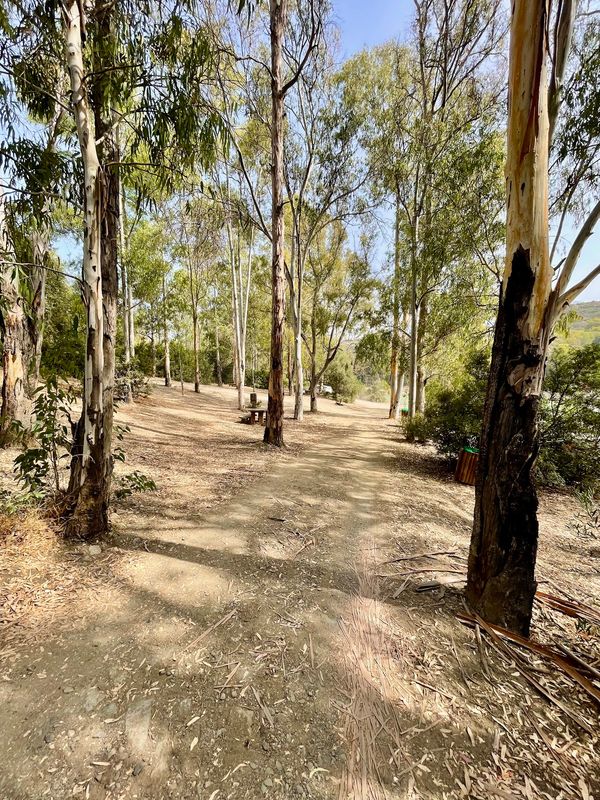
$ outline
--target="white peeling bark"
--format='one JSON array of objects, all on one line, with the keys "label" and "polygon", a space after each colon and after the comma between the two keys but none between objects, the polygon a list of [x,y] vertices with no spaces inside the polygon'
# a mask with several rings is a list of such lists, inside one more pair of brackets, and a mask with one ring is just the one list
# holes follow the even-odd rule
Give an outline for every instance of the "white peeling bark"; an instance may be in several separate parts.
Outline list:
[{"label": "white peeling bark", "polygon": [[102,414],[103,334],[102,283],[100,267],[101,241],[99,204],[100,200],[99,166],[90,113],[83,81],[84,69],[81,43],[82,23],[79,4],[73,0],[69,0],[65,5],[65,30],[67,46],[67,58],[71,89],[71,97],[84,170],[85,208],[83,267],[83,280],[87,311],[88,335],[84,383],[84,397],[86,409],[82,480],[90,452],[90,443],[94,442],[98,432],[92,421]]}]

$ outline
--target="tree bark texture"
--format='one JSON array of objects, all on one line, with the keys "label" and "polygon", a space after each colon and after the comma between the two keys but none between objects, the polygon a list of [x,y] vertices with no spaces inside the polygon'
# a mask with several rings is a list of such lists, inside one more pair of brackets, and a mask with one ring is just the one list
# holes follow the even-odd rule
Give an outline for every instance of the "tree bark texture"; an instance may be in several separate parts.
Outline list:
[{"label": "tree bark texture", "polygon": [[18,285],[17,273],[14,267],[14,256],[8,229],[4,196],[0,188],[0,288],[5,302],[3,310],[3,340],[2,363],[3,373],[0,414],[0,444],[8,443],[13,422],[26,422],[26,411],[25,407],[26,397],[26,360],[24,356],[24,348],[26,344],[26,321]]},{"label": "tree bark texture", "polygon": [[294,420],[303,421],[304,409],[303,403],[304,385],[303,352],[302,347],[302,308],[304,267],[300,233],[301,228],[300,209],[296,214],[296,227],[295,234],[296,244],[295,248],[296,266],[296,279],[294,323],[294,374],[295,385]]},{"label": "tree bark texture", "polygon": [[416,398],[417,364],[418,360],[417,353],[417,343],[419,320],[419,308],[417,300],[418,282],[417,248],[418,244],[418,217],[412,228],[411,245],[411,282],[410,315],[411,324],[410,337],[409,366],[409,385],[408,416],[413,418],[416,410]]},{"label": "tree bark texture", "polygon": [[162,283],[163,289],[163,333],[164,355],[164,381],[166,387],[170,387],[172,382],[171,377],[170,346],[167,315],[166,304],[167,299],[166,288],[166,279],[163,275]]},{"label": "tree bark texture", "polygon": [[272,188],[272,312],[271,343],[267,422],[264,435],[264,442],[276,446],[283,446],[284,388],[284,373],[283,369],[285,310],[284,231],[283,180],[283,123],[284,101],[282,82],[282,50],[287,8],[286,0],[270,0],[271,76],[272,117],[271,122],[271,142],[272,164],[271,170]]},{"label": "tree bark texture", "polygon": [[512,13],[509,76],[509,117],[506,173],[507,183],[507,255],[495,335],[482,431],[476,492],[474,526],[469,557],[467,592],[468,603],[485,619],[527,636],[529,632],[536,583],[534,575],[538,536],[537,499],[532,471],[538,452],[537,416],[551,327],[548,310],[552,275],[548,252],[548,117],[546,84],[547,6],[543,1],[515,0]]},{"label": "tree bark texture", "polygon": [[399,353],[401,344],[400,323],[401,300],[400,295],[401,282],[400,267],[400,212],[398,195],[396,196],[395,217],[394,258],[393,291],[393,311],[391,345],[390,376],[390,398],[389,419],[397,418],[400,399],[399,394]]},{"label": "tree bark texture", "polygon": [[198,323],[198,316],[195,310],[192,316],[193,328],[193,340],[194,362],[194,389],[195,393],[199,393],[200,389],[200,378],[199,355],[199,346]]},{"label": "tree bark texture", "polygon": [[81,15],[81,6],[74,0],[68,0],[63,9],[68,71],[70,80],[71,98],[84,170],[84,206],[83,293],[87,316],[87,333],[82,414],[74,446],[69,487],[69,492],[73,500],[72,510],[66,526],[67,535],[86,538],[106,532],[108,524],[108,493],[105,454],[105,426],[112,423],[105,419],[104,394],[105,367],[104,360],[104,328],[102,250],[102,175],[95,142],[96,138],[86,88],[82,80],[85,73],[82,48],[84,24]]},{"label": "tree bark texture", "polygon": [[[119,194],[119,215],[118,219],[119,227],[119,257],[120,265],[123,324],[124,352],[124,361],[126,369],[125,386],[126,397],[125,402],[129,403],[132,399],[131,377],[129,373],[131,362],[130,319],[131,310],[130,306],[129,287],[129,280],[126,257],[127,253],[125,229],[125,207],[124,194],[122,188]],[[119,146],[119,158],[121,152]],[[119,131],[117,127],[117,136]]]}]

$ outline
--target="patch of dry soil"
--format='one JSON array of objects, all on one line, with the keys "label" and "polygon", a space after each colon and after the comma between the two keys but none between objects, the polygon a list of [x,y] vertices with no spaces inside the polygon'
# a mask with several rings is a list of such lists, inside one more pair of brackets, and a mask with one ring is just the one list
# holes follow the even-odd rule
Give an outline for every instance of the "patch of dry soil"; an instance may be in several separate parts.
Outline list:
[{"label": "patch of dry soil", "polygon": [[[204,386],[200,395],[157,387],[149,400],[120,411],[119,419],[131,427],[125,438],[127,461],[121,472],[139,469],[155,479],[158,491],[133,496],[115,506],[113,535],[100,549],[69,547],[84,586],[86,571],[94,571],[93,591],[79,592],[76,586],[51,615],[41,604],[28,612],[28,627],[1,660],[0,692],[0,799],[9,800],[76,797],[211,800],[230,798],[382,798],[599,797],[597,736],[579,730],[561,712],[538,697],[515,671],[484,643],[483,659],[472,631],[457,622],[473,504],[473,489],[455,484],[430,450],[403,444],[380,404],[360,403],[345,408],[323,400],[321,413],[285,428],[290,448],[275,454],[260,443],[262,428],[240,425],[233,390]],[[575,509],[564,497],[543,497],[540,574],[550,584],[587,601],[600,595],[599,563],[592,542],[579,539],[567,527]],[[588,653],[599,643],[596,633],[538,608],[535,627],[543,639],[553,634]],[[566,681],[533,666],[554,691],[568,698],[598,731],[597,710]],[[432,591],[416,591],[432,580],[441,584]]]}]

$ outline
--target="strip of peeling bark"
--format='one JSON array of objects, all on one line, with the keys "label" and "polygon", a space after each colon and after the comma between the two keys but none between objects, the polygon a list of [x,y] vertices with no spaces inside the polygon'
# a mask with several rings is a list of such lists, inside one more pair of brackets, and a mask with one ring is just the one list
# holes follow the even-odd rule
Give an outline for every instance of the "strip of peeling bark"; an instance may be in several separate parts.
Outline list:
[{"label": "strip of peeling bark", "polygon": [[107,529],[108,521],[103,489],[104,433],[104,313],[102,305],[101,234],[101,174],[89,101],[83,80],[84,68],[82,44],[85,25],[81,15],[81,7],[76,0],[67,0],[63,7],[63,21],[72,104],[84,173],[84,208],[85,212],[83,258],[83,295],[87,316],[87,332],[82,414],[78,427],[71,466],[69,492],[73,499],[72,512],[66,526],[67,536],[86,537]]}]

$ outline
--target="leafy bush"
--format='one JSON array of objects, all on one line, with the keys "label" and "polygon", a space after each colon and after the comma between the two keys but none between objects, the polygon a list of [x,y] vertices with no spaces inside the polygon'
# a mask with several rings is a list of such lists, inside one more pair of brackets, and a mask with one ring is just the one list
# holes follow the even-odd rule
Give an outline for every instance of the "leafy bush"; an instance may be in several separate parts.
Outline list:
[{"label": "leafy bush", "polygon": [[127,383],[129,382],[131,389],[132,399],[149,396],[150,390],[149,381],[134,361],[127,366],[121,358],[117,362],[115,370],[115,377],[114,398],[116,402],[123,402],[127,400]]},{"label": "leafy bush", "polygon": [[405,421],[405,432],[409,440],[425,441],[430,439],[441,454],[455,459],[464,446],[477,446],[479,440],[489,365],[488,354],[483,351],[473,354],[466,364],[466,375],[457,387],[450,389],[439,389],[429,397],[425,415],[417,415],[411,420]]},{"label": "leafy bush", "polygon": [[432,430],[428,416],[418,413],[417,412],[413,418],[407,418],[404,423],[404,430],[407,440],[412,442],[415,441],[423,443],[432,438]]},{"label": "leafy bush", "polygon": [[582,509],[576,515],[570,526],[577,535],[583,538],[600,538],[600,505],[595,492],[591,487],[575,493]]},{"label": "leafy bush", "polygon": [[389,332],[369,332],[359,341],[356,348],[354,369],[357,376],[362,382],[376,384],[383,381],[388,377],[390,369],[390,339]]},{"label": "leafy bush", "polygon": [[70,457],[72,438],[72,427],[70,410],[75,398],[75,392],[71,386],[63,387],[59,386],[57,378],[53,377],[36,390],[32,413],[32,424],[28,430],[20,423],[14,423],[19,439],[25,444],[33,441],[33,446],[26,446],[23,452],[15,458],[14,469],[18,480],[33,497],[44,497],[52,491],[60,492],[60,461]]},{"label": "leafy bush", "polygon": [[[41,364],[41,371],[44,376],[60,375],[65,378],[83,378],[86,347],[85,338],[86,332],[85,311],[78,288],[70,285],[63,276],[50,271],[47,275],[47,300],[44,318],[44,335]],[[72,270],[76,275],[76,268]]]},{"label": "leafy bush", "polygon": [[551,485],[574,485],[582,488],[595,487],[600,481],[600,343],[594,343],[578,349],[556,349],[548,366],[540,410],[540,455],[537,465],[538,475],[544,483]]},{"label": "leafy bush", "polygon": [[126,474],[118,479],[119,486],[115,491],[115,496],[120,499],[127,497],[134,493],[139,492],[151,491],[156,490],[157,486],[153,479],[136,470],[131,473]]},{"label": "leafy bush", "polygon": [[[562,486],[574,486],[584,489],[600,484],[600,344],[596,343],[579,349],[555,349],[548,366],[540,408],[540,453],[536,467],[537,479],[545,485]],[[454,459],[464,446],[478,446],[487,383],[488,359],[484,352],[471,357],[467,365],[467,375],[456,388],[439,390],[429,397],[425,416],[406,421],[405,428],[408,439],[420,441],[430,440],[439,452]]]},{"label": "leafy bush", "polygon": [[360,392],[362,385],[354,373],[352,363],[348,354],[344,351],[339,351],[335,359],[325,372],[324,379],[324,383],[329,384],[332,388],[334,397],[336,401],[350,403],[354,401]]}]

